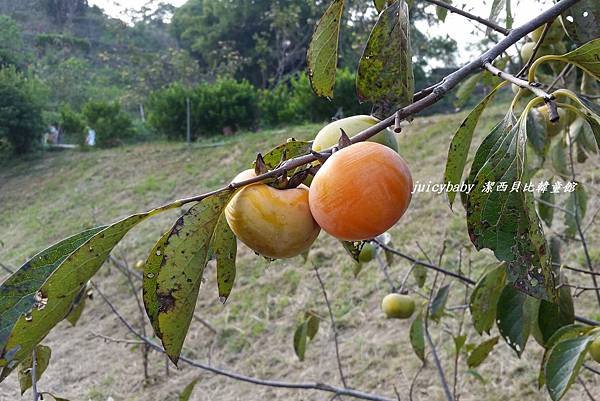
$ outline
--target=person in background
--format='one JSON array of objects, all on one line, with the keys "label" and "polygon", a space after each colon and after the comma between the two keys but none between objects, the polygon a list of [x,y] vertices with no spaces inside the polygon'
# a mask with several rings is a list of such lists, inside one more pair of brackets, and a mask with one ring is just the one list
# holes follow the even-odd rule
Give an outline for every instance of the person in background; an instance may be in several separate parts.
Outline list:
[{"label": "person in background", "polygon": [[55,123],[50,125],[49,130],[47,141],[47,143],[52,144],[58,144],[59,134],[59,132],[57,126],[58,124]]},{"label": "person in background", "polygon": [[95,146],[96,140],[96,131],[89,127],[86,127],[86,131],[87,133],[85,141],[85,145],[88,146],[92,147]]}]

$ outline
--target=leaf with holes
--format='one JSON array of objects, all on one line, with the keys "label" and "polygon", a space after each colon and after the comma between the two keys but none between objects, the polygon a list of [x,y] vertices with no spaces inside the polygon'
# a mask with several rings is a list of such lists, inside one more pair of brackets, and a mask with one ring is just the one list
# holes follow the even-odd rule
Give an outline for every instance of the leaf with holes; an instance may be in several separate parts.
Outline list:
[{"label": "leaf with holes", "polygon": [[219,298],[223,304],[229,296],[233,287],[236,275],[236,265],[237,243],[235,235],[232,231],[228,224],[224,214],[222,214],[217,225],[211,244],[211,248],[217,263],[217,279]]},{"label": "leaf with holes", "polygon": [[374,104],[377,116],[382,117],[412,102],[414,91],[414,80],[409,28],[408,7],[404,0],[399,0],[389,5],[383,10],[371,32],[366,46],[359,62],[356,81],[357,93],[360,101],[368,101]]},{"label": "leaf with holes", "polygon": [[497,326],[502,336],[510,347],[514,349],[520,358],[524,350],[531,331],[531,324],[534,304],[527,295],[508,285],[503,290],[498,301],[497,310]]},{"label": "leaf with holes", "polygon": [[333,97],[333,91],[335,84],[335,80],[337,65],[339,37],[341,22],[344,6],[344,0],[334,0],[319,21],[317,25],[309,46],[307,55],[308,73],[311,85],[314,91],[318,96]]},{"label": "leaf with holes", "polygon": [[561,21],[568,35],[578,44],[583,44],[593,39],[600,37],[600,3],[596,0],[583,0],[578,2],[565,11],[562,15]]},{"label": "leaf with holes", "polygon": [[197,378],[193,380],[184,388],[179,397],[179,401],[189,401],[190,398],[195,387],[199,381],[201,379]]},{"label": "leaf with holes", "polygon": [[[463,175],[464,169],[472,141],[474,131],[483,112],[496,93],[501,86],[498,86],[485,97],[469,114],[462,123],[454,135],[449,147],[444,176],[444,183],[454,184],[459,184]],[[446,193],[451,208],[457,192],[450,191]]]},{"label": "leaf with holes", "polygon": [[[21,396],[30,388],[32,387],[32,376],[33,354],[31,356],[25,359],[19,366],[18,374],[21,392]],[[51,348],[43,345],[38,345],[35,347],[36,355],[36,382],[39,381],[49,364],[51,356]]]},{"label": "leaf with holes", "polygon": [[420,312],[411,324],[409,336],[411,345],[413,350],[420,360],[425,364],[425,342],[423,321],[423,317]]},{"label": "leaf with holes", "polygon": [[448,299],[450,285],[445,285],[439,289],[431,304],[430,317],[434,322],[439,322],[445,311],[445,307]]},{"label": "leaf with holes", "polygon": [[589,347],[596,336],[587,335],[576,338],[567,339],[556,343],[550,351],[544,370],[546,381],[546,386],[553,401],[558,401],[564,396],[577,377],[588,351]]},{"label": "leaf with holes", "polygon": [[498,301],[506,283],[506,269],[504,264],[500,264],[485,274],[477,283],[471,295],[469,306],[471,313],[474,327],[480,335],[484,332],[489,333],[495,321]]},{"label": "leaf with holes", "polygon": [[[491,249],[498,260],[507,262],[508,281],[522,291],[537,298],[555,300],[557,296],[555,273],[552,271],[548,248],[540,222],[535,209],[535,204],[532,193],[521,190],[520,183],[529,181],[526,171],[526,120],[523,116],[513,127],[508,121],[512,121],[512,117],[508,116],[505,121],[495,128],[488,137],[493,139],[488,142],[484,141],[478,150],[474,160],[469,181],[474,187],[467,197],[467,225],[471,241],[478,250],[486,248]],[[494,187],[497,182],[508,183],[508,187],[504,192]],[[519,185],[519,189],[513,192],[514,185]],[[480,169],[472,176],[476,168]]]},{"label": "leaf with holes", "polygon": [[563,207],[570,212],[565,214],[565,224],[566,228],[565,233],[567,236],[574,237],[578,231],[577,227],[584,219],[587,209],[587,200],[588,198],[583,184],[579,182],[574,182],[576,186],[574,191],[570,193]]},{"label": "leaf with holes", "polygon": [[469,368],[475,368],[485,361],[485,360],[498,342],[499,338],[498,336],[494,337],[494,338],[484,341],[477,346],[471,353],[468,357],[467,364]]},{"label": "leaf with holes", "polygon": [[94,276],[105,261],[112,250],[132,228],[147,218],[169,208],[165,207],[145,213],[130,216],[96,233],[68,256],[54,271],[42,286],[37,295],[38,300],[29,315],[20,317],[13,329],[6,344],[0,364],[6,363],[9,368],[27,358],[31,353],[34,347],[42,341],[51,330],[55,326],[67,316],[75,299],[84,285]]},{"label": "leaf with holes", "polygon": [[[267,168],[271,170],[277,167],[284,161],[303,155],[310,154],[312,143],[308,141],[299,141],[291,139],[285,143],[273,148],[262,156]],[[254,168],[254,163],[252,167]]]},{"label": "leaf with holes", "polygon": [[103,226],[81,232],[59,242],[34,256],[3,282],[0,288],[0,353],[4,347],[13,328],[20,316],[28,312],[35,305],[35,296],[43,284],[52,273],[67,257],[71,253],[96,234],[107,227]]},{"label": "leaf with holes", "polygon": [[204,270],[211,255],[209,250],[215,239],[223,233],[217,233],[218,223],[226,205],[233,195],[233,191],[227,191],[206,198],[196,204],[180,217],[169,232],[158,241],[147,260],[143,284],[145,307],[156,334],[161,340],[167,354],[176,366],[193,315]]}]

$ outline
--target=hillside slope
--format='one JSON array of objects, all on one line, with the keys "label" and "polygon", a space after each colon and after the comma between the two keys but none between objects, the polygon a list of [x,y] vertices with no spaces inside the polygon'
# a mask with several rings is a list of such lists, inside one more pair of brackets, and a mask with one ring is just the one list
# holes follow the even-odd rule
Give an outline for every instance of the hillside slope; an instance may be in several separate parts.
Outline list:
[{"label": "hillside slope", "polygon": [[[225,146],[206,141],[193,145],[158,143],[84,153],[47,153],[40,159],[16,161],[0,166],[0,262],[16,267],[37,250],[72,233],[101,222],[107,222],[173,200],[219,187],[251,163],[254,157],[291,137],[310,139],[320,127],[315,125],[242,134],[226,139]],[[217,301],[214,265],[208,267],[195,312],[219,331],[215,335],[199,322],[193,322],[185,344],[185,354],[200,361],[261,378],[339,383],[329,320],[323,319],[319,333],[308,348],[305,362],[299,362],[293,353],[292,340],[294,328],[306,309],[313,309],[323,316],[328,316],[312,266],[299,258],[269,263],[240,245],[237,282],[225,307]],[[53,348],[52,362],[39,387],[73,400],[174,401],[191,379],[200,378],[192,401],[330,400],[329,394],[268,388],[241,383],[185,366],[166,375],[164,357],[151,353],[150,380],[144,384],[140,346],[103,341],[98,334],[120,339],[131,337],[97,295],[74,329],[63,321],[44,342]],[[394,385],[404,401],[420,364],[410,348],[408,336],[409,322],[384,320],[379,308],[380,299],[390,290],[377,264],[371,262],[355,279],[351,262],[336,241],[322,233],[311,252],[321,260],[319,267],[339,326],[342,360],[350,387],[394,397]],[[462,207],[451,213],[442,194],[416,194],[405,218],[391,231],[396,248],[422,259],[417,243],[434,259],[444,239],[448,241],[444,265],[456,269],[459,249],[469,244]],[[498,345],[491,358],[477,370],[487,382],[483,385],[460,364],[462,400],[547,400],[545,391],[537,392],[536,385],[541,348],[531,341],[523,359],[516,359],[504,342]],[[413,169],[415,182],[441,181],[450,136],[465,114],[416,119],[399,137],[401,152]],[[148,221],[128,235],[114,254],[132,263],[145,257],[154,242],[182,211],[177,211]],[[137,305],[129,292],[126,278],[110,264],[105,264],[94,281],[135,325],[138,321]],[[421,373],[415,384],[415,400],[440,400],[443,396],[432,362]],[[443,324],[432,329],[447,372],[451,372],[452,340],[440,340]],[[16,374],[0,385],[0,401],[20,400]],[[477,143],[501,116],[502,107],[493,107],[479,127]],[[470,253],[475,273],[493,260],[488,252]],[[397,258],[389,274],[398,283],[411,265]],[[448,306],[463,305],[460,283],[452,282],[453,292]],[[566,400],[584,400],[583,389],[575,386]],[[600,378],[591,378],[588,382],[600,389]],[[480,342],[480,337],[471,332],[469,342]],[[470,247],[464,248],[463,259],[467,261]],[[592,305],[583,294],[583,308]],[[569,254],[576,259],[580,254],[578,249]],[[598,230],[593,226],[590,235],[598,236]],[[453,320],[443,323],[454,330]]]}]

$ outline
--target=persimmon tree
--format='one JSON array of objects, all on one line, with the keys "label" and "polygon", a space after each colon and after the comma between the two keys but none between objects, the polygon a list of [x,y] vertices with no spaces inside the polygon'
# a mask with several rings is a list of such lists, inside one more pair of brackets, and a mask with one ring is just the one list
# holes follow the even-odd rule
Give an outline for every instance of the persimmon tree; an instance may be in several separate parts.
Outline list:
[{"label": "persimmon tree", "polygon": [[[450,137],[443,182],[450,187],[464,183],[473,189],[459,196],[465,211],[469,237],[476,250],[491,249],[499,263],[479,277],[471,277],[462,270],[452,271],[430,260],[420,260],[393,247],[385,233],[362,241],[340,242],[359,266],[374,257],[384,270],[395,256],[412,261],[417,285],[425,288],[427,269],[436,272],[424,305],[418,305],[408,334],[416,356],[425,362],[429,348],[447,400],[456,399],[456,387],[451,390],[429,331],[443,319],[451,318],[445,309],[451,286],[436,286],[439,274],[465,284],[473,329],[481,335],[497,328],[499,335],[468,344],[464,330],[452,335],[456,361],[463,360],[470,369],[482,363],[501,338],[521,357],[531,335],[544,347],[538,378],[554,401],[562,399],[584,368],[599,374],[598,368],[584,364],[588,355],[597,356],[600,325],[588,317],[574,315],[573,295],[585,290],[595,292],[600,309],[600,272],[594,270],[582,223],[587,207],[587,191],[576,179],[574,165],[598,154],[600,142],[600,111],[597,82],[600,78],[600,4],[594,0],[561,0],[519,27],[512,27],[511,1],[494,1],[490,18],[485,19],[456,8],[447,0],[424,0],[435,5],[440,20],[452,11],[481,24],[502,37],[488,50],[439,82],[415,92],[412,68],[408,7],[405,0],[374,0],[379,15],[358,64],[357,93],[360,100],[372,103],[375,122],[349,138],[342,128],[338,145],[315,151],[312,143],[292,139],[248,162],[256,171],[213,191],[188,198],[78,233],[36,254],[0,286],[0,381],[18,371],[23,392],[34,385],[34,399],[39,399],[35,383],[46,368],[52,351],[40,343],[57,324],[66,318],[75,324],[82,311],[89,283],[124,236],[136,225],[165,211],[190,206],[150,251],[143,267],[143,304],[159,344],[135,329],[100,292],[120,320],[149,348],[166,354],[175,365],[183,363],[257,385],[316,390],[368,400],[389,400],[393,398],[348,388],[338,354],[339,373],[343,386],[262,380],[208,366],[180,355],[192,319],[205,268],[210,260],[216,260],[219,299],[224,303],[235,288],[237,240],[224,215],[228,204],[240,189],[256,183],[282,191],[311,183],[312,178],[333,153],[367,140],[388,128],[400,133],[402,123],[428,108],[457,87],[461,96],[471,96],[478,81],[491,88]],[[344,0],[333,0],[316,26],[307,55],[309,78],[317,96],[333,97],[341,22],[344,17]],[[502,120],[489,133],[473,153],[471,145],[481,114],[510,83],[516,93]],[[584,250],[585,266],[577,267],[562,265],[556,239],[546,233],[553,223],[555,209],[564,214],[564,238],[577,240]],[[292,337],[297,356],[302,360],[313,337],[318,333],[320,316],[309,310]],[[533,32],[534,42],[520,72],[506,72],[507,50]],[[546,189],[569,179],[572,189],[564,206],[556,206],[553,190],[534,197],[531,180],[546,180]],[[580,275],[586,286],[568,284],[567,273]],[[315,270],[335,328],[325,286],[315,265]],[[503,6],[507,13],[506,26],[500,26],[496,20]],[[558,177],[539,177],[548,165]],[[457,203],[455,191],[448,192],[449,207]],[[407,294],[404,283],[391,291]],[[505,190],[491,190],[493,185],[503,183]],[[194,382],[183,393],[192,393]],[[380,205],[391,209],[398,205]]]}]

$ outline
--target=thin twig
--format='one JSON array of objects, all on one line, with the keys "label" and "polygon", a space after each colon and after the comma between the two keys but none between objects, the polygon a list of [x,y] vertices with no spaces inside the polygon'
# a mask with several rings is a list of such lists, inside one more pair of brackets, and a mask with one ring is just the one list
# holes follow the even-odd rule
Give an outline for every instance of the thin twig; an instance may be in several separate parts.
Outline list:
[{"label": "thin twig", "polygon": [[343,372],[342,364],[340,355],[339,348],[338,332],[337,327],[332,310],[331,306],[326,290],[324,283],[319,273],[317,266],[313,264],[314,271],[321,288],[324,300],[325,300],[330,318],[333,333],[337,363],[340,376],[344,388],[348,388],[347,382]]},{"label": "thin twig", "polygon": [[438,0],[424,0],[427,2],[438,6],[446,9],[452,13],[455,13],[482,24],[506,36],[511,32],[508,29],[504,28],[493,22],[470,13],[461,9],[455,7],[445,2]]},{"label": "thin twig", "polygon": [[138,340],[119,339],[91,331],[89,335],[93,338],[99,338],[107,342],[120,344],[135,345],[147,345],[144,341]]},{"label": "thin twig", "polygon": [[521,70],[517,73],[517,77],[523,76],[529,69],[535,60],[537,54],[550,28],[553,21],[550,21],[546,23],[538,41],[536,43],[529,58],[526,63]]},{"label": "thin twig", "polygon": [[557,85],[560,80],[566,78],[567,75],[573,70],[574,66],[573,64],[567,64],[555,79],[552,81],[547,90],[552,91],[556,85]]},{"label": "thin twig", "polygon": [[[341,396],[345,396],[372,401],[397,401],[393,398],[390,398],[353,389],[339,387],[323,383],[315,382],[288,382],[272,380],[264,380],[230,371],[213,367],[191,359],[184,356],[180,356],[179,361],[200,369],[236,380],[258,385],[276,388],[283,388],[307,390],[314,390],[336,394]],[[166,353],[163,347],[150,339],[143,336],[138,332],[128,320],[124,318],[112,303],[98,287],[98,286],[92,283],[97,292],[115,315],[131,333],[146,343],[155,350],[161,353]]]},{"label": "thin twig", "polygon": [[[578,209],[577,190],[573,194],[575,198],[574,205],[575,203],[574,212],[574,218],[576,226],[583,248],[587,266],[589,271],[593,273],[594,269],[589,251],[587,242],[581,226],[580,218]],[[571,174],[573,182],[576,182],[576,176],[573,157],[573,139],[570,130],[567,134],[569,149],[569,158]],[[598,281],[595,275],[591,275],[592,280],[595,291],[598,304],[600,307],[600,290]]]},{"label": "thin twig", "polygon": [[390,277],[387,263],[384,261],[380,253],[376,251],[376,255],[375,256],[377,260],[383,274],[390,287],[391,292],[396,292],[396,287],[391,277]]},{"label": "thin twig", "polygon": [[14,273],[14,270],[5,265],[1,263],[0,264],[0,268],[1,268],[7,272],[7,273],[12,274]]},{"label": "thin twig", "polygon": [[583,387],[585,392],[590,400],[591,401],[596,401],[596,400],[591,393],[587,387],[584,381],[584,380],[579,377],[578,376],[578,381],[582,386]]},{"label": "thin twig", "polygon": [[584,364],[583,367],[589,371],[598,375],[600,375],[600,370],[598,370],[595,368],[593,368],[588,365]]},{"label": "thin twig", "polygon": [[572,267],[571,266],[555,263],[553,265],[570,270],[584,274],[596,276],[600,276],[600,272],[590,272],[590,271]]}]

